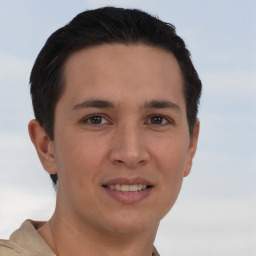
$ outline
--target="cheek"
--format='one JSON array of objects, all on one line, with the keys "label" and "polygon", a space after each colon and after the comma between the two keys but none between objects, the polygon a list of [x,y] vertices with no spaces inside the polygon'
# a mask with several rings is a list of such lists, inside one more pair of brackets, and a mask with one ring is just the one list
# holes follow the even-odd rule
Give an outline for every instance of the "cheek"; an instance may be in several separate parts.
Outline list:
[{"label": "cheek", "polygon": [[82,186],[86,184],[92,184],[94,181],[94,177],[100,172],[100,168],[104,153],[104,149],[101,142],[101,147],[98,146],[99,142],[90,136],[86,136],[82,133],[73,132],[74,135],[67,136],[66,134],[62,134],[61,138],[66,138],[66,140],[59,140],[57,152],[56,157],[59,175],[63,182],[68,182],[70,187],[73,183],[77,186]]},{"label": "cheek", "polygon": [[154,155],[156,161],[155,161],[158,166],[158,168],[163,174],[163,176],[178,177],[183,177],[183,172],[185,169],[187,159],[188,147],[188,143],[177,136],[176,138],[166,138],[161,141],[157,143],[154,143],[153,151],[152,155]]},{"label": "cheek", "polygon": [[[72,209],[78,213],[81,212],[81,208],[91,208],[95,207],[90,203],[97,201],[95,199],[97,195],[95,191],[95,186],[99,186],[97,177],[101,172],[102,168],[101,163],[104,155],[103,148],[99,149],[99,147],[92,137],[86,137],[82,134],[79,135],[76,131],[75,135],[68,136],[62,133],[62,138],[66,138],[66,141],[59,139],[58,141],[56,153],[56,158],[59,178],[60,198],[59,203]],[[87,205],[81,205],[81,202],[87,202]]]},{"label": "cheek", "polygon": [[170,142],[166,141],[154,149],[157,168],[159,172],[160,176],[159,187],[160,194],[163,195],[161,208],[163,209],[163,216],[169,211],[175,202],[177,198],[180,191],[184,175],[185,168],[187,159],[187,145],[182,141],[174,140],[174,139]]},{"label": "cheek", "polygon": [[186,157],[182,154],[177,154],[177,150],[174,154],[169,154],[171,155],[165,157],[165,161],[162,162],[162,165],[160,169],[161,171],[161,175],[163,187],[167,196],[176,198],[177,197],[180,190],[184,175],[185,165],[186,161]]}]

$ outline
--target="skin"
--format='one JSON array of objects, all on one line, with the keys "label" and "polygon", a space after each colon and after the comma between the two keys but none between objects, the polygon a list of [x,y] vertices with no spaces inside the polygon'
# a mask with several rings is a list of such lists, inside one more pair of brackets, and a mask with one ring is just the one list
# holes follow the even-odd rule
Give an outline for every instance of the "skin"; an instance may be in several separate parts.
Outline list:
[{"label": "skin", "polygon": [[[196,149],[199,131],[199,121],[195,126],[193,136],[190,138],[186,114],[185,102],[182,87],[182,75],[176,58],[169,52],[162,49],[141,45],[107,44],[82,50],[71,55],[65,64],[65,92],[57,104],[55,113],[54,142],[50,139],[35,119],[29,123],[29,132],[45,170],[52,174],[58,173],[59,180],[57,192],[56,211],[49,222],[38,231],[53,250],[57,250],[59,255],[102,255],[103,250],[105,255],[151,255],[153,244],[160,220],[166,215],[176,201],[184,177],[189,174]],[[107,180],[119,177],[131,178],[141,177],[150,181],[153,187],[145,198],[134,203],[123,203],[111,197],[104,190],[102,186]],[[113,107],[92,107],[82,103],[89,100],[109,101]],[[167,106],[162,103],[162,109],[151,101],[172,102]],[[88,118],[92,114],[96,114],[97,125],[91,123],[96,118]]]}]

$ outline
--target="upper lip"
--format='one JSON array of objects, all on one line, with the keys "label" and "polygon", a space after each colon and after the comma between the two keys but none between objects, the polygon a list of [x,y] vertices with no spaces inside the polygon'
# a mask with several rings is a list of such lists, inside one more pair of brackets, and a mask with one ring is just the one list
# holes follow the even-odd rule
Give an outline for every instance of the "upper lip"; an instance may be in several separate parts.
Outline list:
[{"label": "upper lip", "polygon": [[107,186],[119,184],[131,185],[138,184],[143,184],[152,186],[154,184],[146,178],[140,177],[130,177],[132,178],[124,177],[116,177],[118,178],[114,178],[110,179],[103,183],[103,185]]}]

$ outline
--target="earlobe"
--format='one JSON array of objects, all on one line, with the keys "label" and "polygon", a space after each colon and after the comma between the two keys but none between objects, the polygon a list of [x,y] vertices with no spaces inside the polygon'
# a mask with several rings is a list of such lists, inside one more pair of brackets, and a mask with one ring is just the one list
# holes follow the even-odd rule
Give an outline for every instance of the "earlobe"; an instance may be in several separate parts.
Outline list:
[{"label": "earlobe", "polygon": [[57,173],[55,161],[54,143],[49,137],[45,131],[43,127],[40,126],[39,122],[35,119],[34,119],[29,122],[28,127],[29,133],[31,140],[34,145],[40,160],[44,168],[47,172],[51,174],[55,174]]},{"label": "earlobe", "polygon": [[193,135],[190,140],[190,144],[189,146],[187,160],[186,167],[184,173],[184,177],[188,176],[192,167],[193,158],[196,152],[198,140],[200,127],[200,122],[197,118],[194,128],[193,133]]}]

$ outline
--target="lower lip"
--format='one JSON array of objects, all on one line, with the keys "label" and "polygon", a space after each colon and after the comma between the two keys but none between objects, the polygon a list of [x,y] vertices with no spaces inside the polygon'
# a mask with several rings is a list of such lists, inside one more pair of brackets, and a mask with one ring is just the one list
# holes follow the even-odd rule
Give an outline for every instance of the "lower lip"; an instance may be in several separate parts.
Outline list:
[{"label": "lower lip", "polygon": [[104,190],[113,198],[123,203],[130,204],[136,203],[147,197],[150,193],[153,187],[151,187],[135,192],[124,192],[108,188],[109,187],[103,187]]}]

